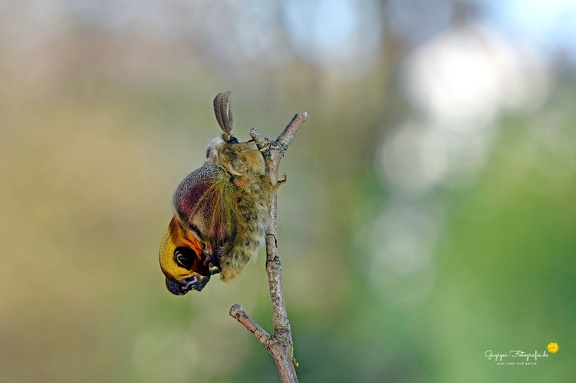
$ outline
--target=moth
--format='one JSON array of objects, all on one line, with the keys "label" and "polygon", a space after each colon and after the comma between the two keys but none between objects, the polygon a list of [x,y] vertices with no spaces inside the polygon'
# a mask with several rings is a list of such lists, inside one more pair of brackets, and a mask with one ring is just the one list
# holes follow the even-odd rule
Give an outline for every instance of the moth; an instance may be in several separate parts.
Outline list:
[{"label": "moth", "polygon": [[203,165],[186,176],[176,189],[172,197],[173,217],[161,243],[159,255],[161,269],[165,276],[167,289],[175,295],[183,295],[192,290],[201,291],[213,275],[219,273],[223,281],[229,281],[239,274],[251,259],[255,259],[268,224],[270,198],[276,187],[264,173],[264,162],[260,152],[253,141],[240,142],[232,134],[233,121],[229,91],[217,95],[213,102],[216,119],[222,131],[222,135],[210,141],[206,153],[206,160]]}]

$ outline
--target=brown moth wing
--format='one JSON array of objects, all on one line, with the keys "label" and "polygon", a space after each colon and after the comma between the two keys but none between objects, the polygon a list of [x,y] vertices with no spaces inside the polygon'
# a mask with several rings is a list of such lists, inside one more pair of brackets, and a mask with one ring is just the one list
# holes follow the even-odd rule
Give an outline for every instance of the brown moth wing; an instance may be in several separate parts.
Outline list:
[{"label": "brown moth wing", "polygon": [[176,217],[181,221],[184,226],[197,234],[204,246],[203,253],[208,256],[214,256],[218,261],[232,249],[236,236],[236,230],[238,219],[236,196],[230,182],[230,175],[220,166],[208,160],[203,166],[189,174],[178,186],[173,197],[173,205]]}]

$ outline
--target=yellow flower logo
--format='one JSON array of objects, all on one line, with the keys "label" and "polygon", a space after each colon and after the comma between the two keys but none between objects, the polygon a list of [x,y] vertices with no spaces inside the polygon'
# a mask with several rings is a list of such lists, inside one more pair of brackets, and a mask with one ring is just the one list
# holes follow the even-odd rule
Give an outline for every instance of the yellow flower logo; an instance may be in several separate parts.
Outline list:
[{"label": "yellow flower logo", "polygon": [[552,342],[548,344],[547,349],[550,353],[557,353],[559,349],[559,347],[558,343],[554,342]]}]

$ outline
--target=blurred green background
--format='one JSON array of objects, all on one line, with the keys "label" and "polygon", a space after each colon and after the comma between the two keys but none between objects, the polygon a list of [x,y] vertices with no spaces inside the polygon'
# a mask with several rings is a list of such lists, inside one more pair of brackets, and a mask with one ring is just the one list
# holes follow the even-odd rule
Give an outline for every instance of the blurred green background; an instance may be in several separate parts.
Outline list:
[{"label": "blurred green background", "polygon": [[[214,279],[203,292],[177,297],[167,292],[157,259],[158,246],[171,217],[170,197],[179,180],[203,163],[206,143],[219,133],[210,102],[218,91],[232,90],[236,135],[246,140],[250,126],[274,138],[297,111],[310,114],[280,166],[289,179],[279,192],[279,245],[284,267],[285,292],[301,382],[563,382],[574,376],[576,305],[576,107],[576,5],[569,1],[454,1],[388,0],[185,1],[0,0],[0,195],[0,382],[249,382],[278,380],[273,360],[241,325],[227,315],[231,305],[238,302],[269,331],[271,318],[263,255],[230,285]],[[512,350],[543,353],[548,342],[558,342],[560,351],[531,365],[500,365],[484,357],[487,350],[503,353]]]}]

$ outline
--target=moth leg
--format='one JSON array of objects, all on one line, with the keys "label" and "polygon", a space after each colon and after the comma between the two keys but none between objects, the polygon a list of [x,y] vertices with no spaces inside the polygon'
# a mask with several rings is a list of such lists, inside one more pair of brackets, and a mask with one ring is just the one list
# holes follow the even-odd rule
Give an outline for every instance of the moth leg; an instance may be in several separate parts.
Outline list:
[{"label": "moth leg", "polygon": [[230,175],[235,176],[242,176],[243,174],[238,172],[233,169],[231,165],[227,163],[228,164],[221,164]]},{"label": "moth leg", "polygon": [[209,265],[209,271],[211,275],[220,273],[221,272],[221,268],[218,266],[211,263]]},{"label": "moth leg", "polygon": [[277,180],[276,184],[274,186],[274,190],[278,190],[280,187],[282,185],[287,182],[287,178],[286,174],[283,174],[283,179]]},{"label": "moth leg", "polygon": [[256,144],[252,138],[251,140],[244,142],[242,142],[231,144],[231,148],[238,151],[262,151],[262,149],[258,149],[256,148]]},{"label": "moth leg", "polygon": [[215,257],[212,255],[204,253],[205,257],[203,261],[203,265],[208,267],[208,269],[211,275],[216,274],[221,272],[219,265],[217,265],[215,261],[216,261]]},{"label": "moth leg", "polygon": [[257,149],[261,152],[264,152],[270,149],[271,143],[269,139],[267,138],[265,138],[264,145],[263,143],[262,148]]},{"label": "moth leg", "polygon": [[247,148],[243,150],[251,150],[263,152],[269,149],[271,145],[271,141],[267,138],[264,138],[262,144],[261,142],[262,148],[260,148],[254,149],[254,146],[258,146],[258,145],[254,139],[251,139],[245,142],[236,144],[237,145],[245,145],[248,147]]}]

